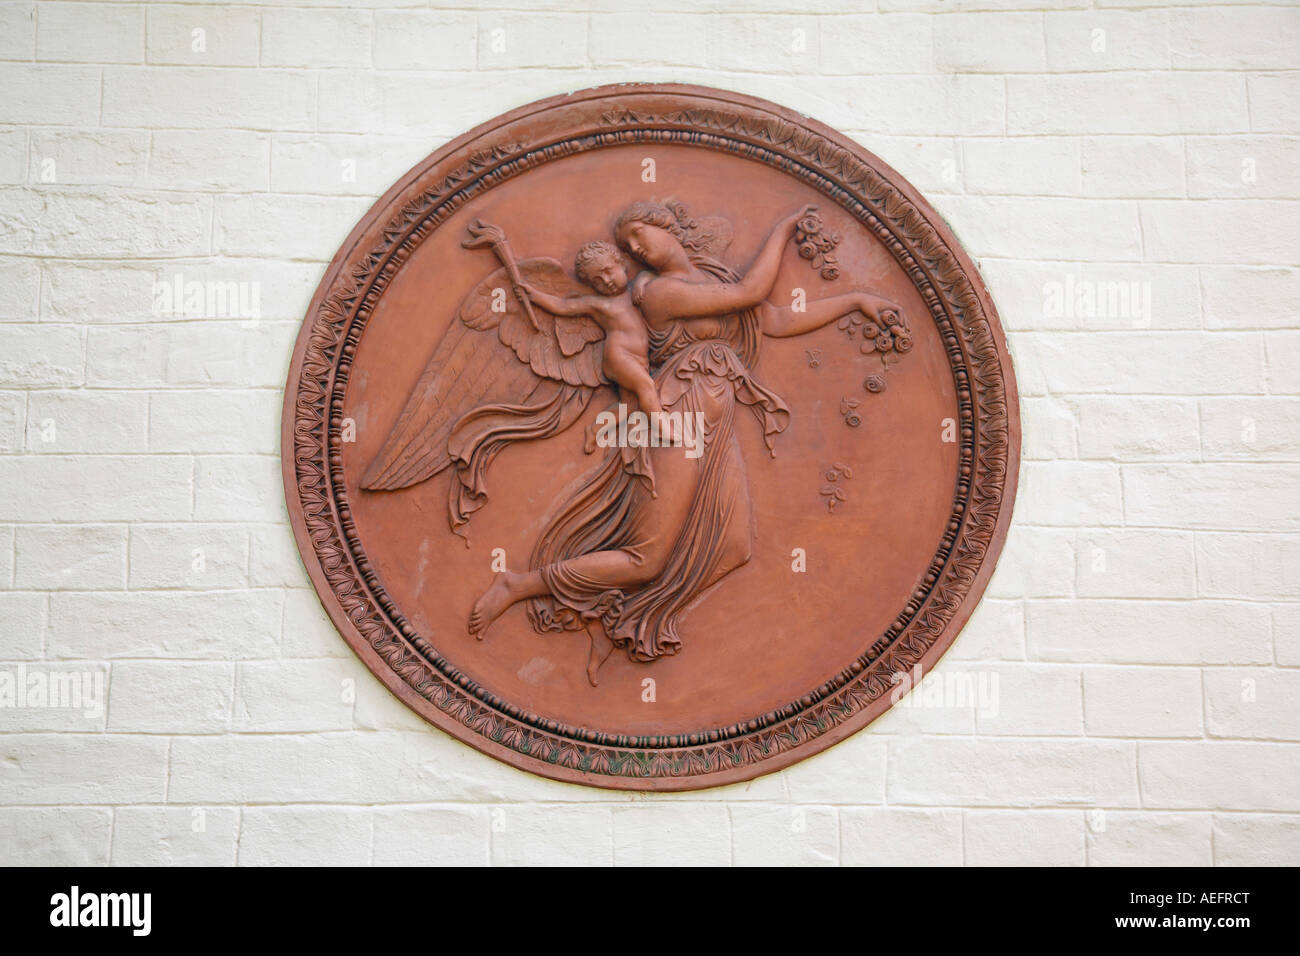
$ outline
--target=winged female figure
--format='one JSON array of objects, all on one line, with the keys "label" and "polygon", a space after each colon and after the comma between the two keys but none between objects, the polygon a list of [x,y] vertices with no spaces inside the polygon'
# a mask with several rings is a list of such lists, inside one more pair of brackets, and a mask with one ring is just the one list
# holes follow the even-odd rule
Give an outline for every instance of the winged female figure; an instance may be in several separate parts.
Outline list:
[{"label": "winged female figure", "polygon": [[[778,221],[749,267],[740,275],[717,258],[731,239],[731,225],[721,218],[694,219],[680,202],[634,202],[617,217],[613,235],[622,251],[646,267],[626,293],[645,322],[649,371],[658,407],[703,421],[703,454],[689,457],[672,444],[613,449],[556,510],[534,548],[527,570],[499,572],[470,612],[469,631],[482,639],[491,623],[513,604],[527,600],[529,621],[538,633],[587,630],[591,641],[587,675],[594,686],[599,668],[616,647],[640,663],[680,651],[679,617],[703,593],[750,558],[752,508],[734,419],[742,405],[757,418],[769,451],[789,420],[789,407],[754,376],[763,336],[799,336],[857,310],[879,323],[884,315],[902,316],[899,306],[864,291],[810,300],[799,310],[769,302],[783,253],[811,206]],[[406,487],[453,466],[448,518],[457,532],[486,499],[485,470],[509,442],[555,436],[581,417],[596,390],[612,380],[604,362],[607,328],[591,317],[592,301],[576,302],[582,291],[553,259],[513,260],[502,232],[484,232],[480,226],[467,245],[487,240],[504,265],[472,290],[414,390],[391,435],[361,483],[373,491]],[[482,346],[481,332],[493,329],[518,361],[507,361]]]}]

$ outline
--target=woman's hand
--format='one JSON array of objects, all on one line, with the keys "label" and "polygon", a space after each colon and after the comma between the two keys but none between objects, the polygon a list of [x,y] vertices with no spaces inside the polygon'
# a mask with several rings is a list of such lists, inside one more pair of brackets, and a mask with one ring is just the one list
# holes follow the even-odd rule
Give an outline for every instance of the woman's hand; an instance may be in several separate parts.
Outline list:
[{"label": "woman's hand", "polygon": [[816,215],[818,207],[811,204],[802,207],[780,223],[780,228],[785,231],[788,235],[793,236],[797,225],[806,217]]},{"label": "woman's hand", "polygon": [[902,308],[895,303],[884,298],[866,293],[861,293],[858,308],[873,322],[882,329],[897,327],[908,328]]}]

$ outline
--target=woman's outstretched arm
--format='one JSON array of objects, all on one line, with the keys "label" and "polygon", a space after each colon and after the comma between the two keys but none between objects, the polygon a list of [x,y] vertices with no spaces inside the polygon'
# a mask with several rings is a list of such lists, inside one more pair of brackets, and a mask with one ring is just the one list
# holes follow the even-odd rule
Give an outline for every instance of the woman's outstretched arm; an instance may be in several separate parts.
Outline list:
[{"label": "woman's outstretched arm", "polygon": [[678,319],[716,317],[757,306],[771,293],[779,268],[784,247],[793,235],[796,223],[816,207],[807,206],[783,220],[774,227],[754,261],[741,279],[734,283],[693,283],[669,277],[653,281],[646,287],[646,297],[652,300],[652,311]]},{"label": "woman's outstretched arm", "polygon": [[882,313],[889,311],[901,312],[898,306],[888,300],[863,292],[858,292],[832,296],[807,302],[806,307],[801,311],[796,311],[792,306],[779,307],[765,301],[757,307],[763,333],[772,337],[791,337],[815,330],[853,311],[860,311],[875,323],[882,324]]}]

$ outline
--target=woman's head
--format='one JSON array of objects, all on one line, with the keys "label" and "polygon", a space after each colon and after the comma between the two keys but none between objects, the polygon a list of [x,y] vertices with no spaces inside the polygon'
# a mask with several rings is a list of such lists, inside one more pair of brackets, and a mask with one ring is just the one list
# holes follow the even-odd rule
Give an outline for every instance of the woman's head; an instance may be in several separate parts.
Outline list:
[{"label": "woman's head", "polygon": [[686,237],[686,226],[675,211],[662,203],[640,201],[631,205],[620,214],[614,226],[614,235],[620,247],[635,259],[658,271],[684,253],[683,241]]}]

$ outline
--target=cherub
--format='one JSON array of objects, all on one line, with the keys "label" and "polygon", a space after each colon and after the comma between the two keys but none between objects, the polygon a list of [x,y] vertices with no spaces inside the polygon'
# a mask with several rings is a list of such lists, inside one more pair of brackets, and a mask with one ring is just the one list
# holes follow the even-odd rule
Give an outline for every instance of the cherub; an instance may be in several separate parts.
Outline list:
[{"label": "cherub", "polygon": [[575,274],[580,281],[597,291],[597,295],[556,296],[545,292],[521,280],[520,289],[529,300],[553,315],[567,317],[583,316],[593,319],[605,332],[602,367],[603,374],[620,388],[620,401],[629,405],[628,394],[634,396],[641,410],[651,416],[662,412],[662,405],[648,363],[649,340],[645,320],[633,300],[626,271],[617,247],[606,241],[594,241],[581,246],[575,257]]}]

